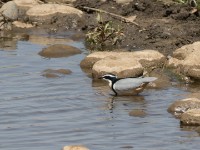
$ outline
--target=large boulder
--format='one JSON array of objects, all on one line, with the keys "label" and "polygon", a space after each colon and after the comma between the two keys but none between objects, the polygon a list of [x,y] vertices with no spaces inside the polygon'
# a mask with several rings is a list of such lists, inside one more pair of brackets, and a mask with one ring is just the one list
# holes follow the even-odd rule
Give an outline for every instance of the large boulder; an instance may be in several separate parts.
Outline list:
[{"label": "large boulder", "polygon": [[195,125],[200,126],[200,109],[192,109],[190,110],[189,110],[182,114],[180,119],[180,123],[183,125]]},{"label": "large boulder", "polygon": [[72,46],[60,44],[55,44],[57,45],[53,45],[43,49],[43,50],[39,52],[39,55],[47,58],[52,58],[67,57],[77,54],[79,54],[82,52],[77,48]]},{"label": "large boulder", "polygon": [[92,73],[94,78],[95,78],[102,75],[106,73],[112,73],[116,74],[120,77],[136,77],[142,75],[143,73],[144,68],[148,68],[155,67],[155,68],[160,67],[164,64],[166,59],[164,55],[154,50],[141,50],[143,51],[129,52],[95,52],[89,55],[84,59],[81,61],[80,65],[83,69],[88,68],[92,68]]},{"label": "large boulder", "polygon": [[93,65],[98,61],[109,56],[122,57],[128,57],[138,61],[142,64],[143,67],[147,67],[158,66],[156,67],[163,65],[166,59],[165,56],[157,51],[153,50],[141,50],[143,51],[129,52],[95,52],[87,56],[86,58],[81,61],[80,66],[83,68],[92,68]]},{"label": "large boulder", "polygon": [[18,9],[16,4],[14,3],[16,2],[10,1],[6,3],[1,7],[0,12],[6,19],[13,20],[17,20],[18,16]]},{"label": "large boulder", "polygon": [[176,115],[179,115],[191,109],[200,109],[200,99],[194,98],[186,98],[188,99],[184,99],[176,101],[169,106],[168,108],[168,112],[172,113]]},{"label": "large boulder", "polygon": [[107,73],[111,73],[116,74],[119,78],[121,77],[125,78],[126,77],[135,77],[139,76],[143,74],[143,68],[141,64],[136,60],[131,57],[121,57],[109,56],[111,57],[107,57],[96,62],[93,66],[92,70],[92,74],[94,78],[97,78]]},{"label": "large boulder", "polygon": [[39,5],[36,5],[28,10],[26,13],[30,21],[35,22],[41,23],[42,24],[46,24],[58,22],[60,20],[62,20],[62,22],[65,22],[66,26],[70,28],[76,27],[79,23],[79,22],[83,21],[83,18],[84,14],[82,11],[72,7],[63,5],[55,4],[43,4]]}]

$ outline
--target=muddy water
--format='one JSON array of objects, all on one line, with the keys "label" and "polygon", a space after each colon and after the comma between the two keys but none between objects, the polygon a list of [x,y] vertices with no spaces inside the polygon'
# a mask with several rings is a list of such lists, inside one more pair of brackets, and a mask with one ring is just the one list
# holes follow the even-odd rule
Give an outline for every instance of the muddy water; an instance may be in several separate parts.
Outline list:
[{"label": "muddy water", "polygon": [[[140,96],[126,97],[113,97],[110,90],[103,84],[94,82],[80,69],[79,64],[87,53],[81,41],[75,42],[66,36],[49,37],[45,36],[32,35],[25,41],[11,41],[2,47],[0,53],[0,150],[56,150],[61,149],[64,145],[80,144],[87,146],[92,150],[130,149],[141,150],[167,150],[172,149],[176,150],[185,149],[197,149],[200,145],[200,138],[197,132],[192,131],[189,129],[180,128],[179,121],[166,111],[167,108],[172,101],[182,98],[188,93],[184,88],[172,87],[157,89],[149,89],[143,92]],[[63,43],[72,45],[81,49],[83,54],[76,55],[67,58],[51,59],[46,59],[39,56],[38,53],[43,47],[53,43]],[[70,69],[73,74],[64,75],[59,78],[47,78],[42,76],[42,72],[47,69]],[[141,110],[145,115],[132,115],[132,111]]]}]

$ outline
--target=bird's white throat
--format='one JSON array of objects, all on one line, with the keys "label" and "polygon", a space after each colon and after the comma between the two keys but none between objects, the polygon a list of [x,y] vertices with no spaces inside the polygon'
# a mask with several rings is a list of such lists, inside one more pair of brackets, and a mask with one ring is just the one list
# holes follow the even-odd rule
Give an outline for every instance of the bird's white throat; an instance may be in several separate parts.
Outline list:
[{"label": "bird's white throat", "polygon": [[112,81],[107,79],[103,79],[106,80],[108,83],[109,81],[109,86],[112,87]]}]

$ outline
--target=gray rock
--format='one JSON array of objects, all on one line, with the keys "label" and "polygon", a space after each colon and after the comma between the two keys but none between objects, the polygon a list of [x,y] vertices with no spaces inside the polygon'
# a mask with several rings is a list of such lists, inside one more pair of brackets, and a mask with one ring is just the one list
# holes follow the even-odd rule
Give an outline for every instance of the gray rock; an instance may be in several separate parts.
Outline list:
[{"label": "gray rock", "polygon": [[3,16],[8,19],[12,20],[16,20],[18,17],[18,9],[15,3],[16,2],[10,1],[6,3],[1,7],[0,11]]}]

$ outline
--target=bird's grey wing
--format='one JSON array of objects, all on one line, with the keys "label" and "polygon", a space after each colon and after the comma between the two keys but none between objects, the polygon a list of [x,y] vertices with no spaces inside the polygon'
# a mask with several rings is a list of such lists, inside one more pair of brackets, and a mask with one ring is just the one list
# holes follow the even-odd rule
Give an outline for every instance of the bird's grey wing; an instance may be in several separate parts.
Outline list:
[{"label": "bird's grey wing", "polygon": [[141,82],[152,82],[158,79],[155,77],[145,77],[143,78],[139,78],[143,81]]},{"label": "bird's grey wing", "polygon": [[116,90],[120,90],[118,91],[123,90],[121,91],[125,90],[128,90],[133,89],[139,87],[143,85],[143,83],[148,83],[153,81],[157,79],[158,78],[152,77],[146,77],[144,78],[130,78],[122,79],[116,82],[113,88]]}]

